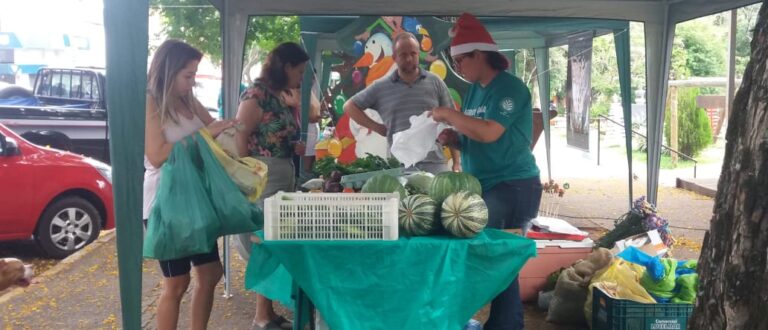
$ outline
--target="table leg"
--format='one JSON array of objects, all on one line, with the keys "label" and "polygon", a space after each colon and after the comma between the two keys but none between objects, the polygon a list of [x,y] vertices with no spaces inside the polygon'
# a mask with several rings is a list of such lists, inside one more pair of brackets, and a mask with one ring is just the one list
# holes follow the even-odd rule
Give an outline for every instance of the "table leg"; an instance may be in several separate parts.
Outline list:
[{"label": "table leg", "polygon": [[294,311],[294,315],[293,330],[303,330],[306,323],[308,322],[311,330],[315,330],[315,326],[314,317],[315,309],[313,304],[304,291],[294,282],[293,285],[293,292],[292,296],[294,299],[295,306]]}]

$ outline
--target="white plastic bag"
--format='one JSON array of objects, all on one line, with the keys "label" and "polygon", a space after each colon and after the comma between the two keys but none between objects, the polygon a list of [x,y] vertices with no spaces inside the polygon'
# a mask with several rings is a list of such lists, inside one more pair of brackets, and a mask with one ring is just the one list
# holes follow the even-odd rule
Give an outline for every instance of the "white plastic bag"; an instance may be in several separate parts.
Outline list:
[{"label": "white plastic bag", "polygon": [[409,129],[394,134],[391,149],[391,154],[407,167],[409,167],[425,159],[429,152],[439,150],[436,140],[440,132],[450,126],[434,121],[432,117],[428,117],[428,113],[424,112],[419,116],[411,116],[409,119],[411,125]]}]

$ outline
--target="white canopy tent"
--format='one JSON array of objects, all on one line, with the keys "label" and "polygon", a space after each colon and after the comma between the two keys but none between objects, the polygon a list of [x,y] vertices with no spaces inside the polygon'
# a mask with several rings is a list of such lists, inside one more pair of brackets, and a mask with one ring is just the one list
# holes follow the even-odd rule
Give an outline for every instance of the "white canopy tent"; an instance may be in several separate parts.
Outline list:
[{"label": "white canopy tent", "polygon": [[[478,16],[598,18],[645,22],[648,137],[648,200],[655,203],[657,194],[664,113],[672,43],[676,24],[691,19],[756,3],[758,0],[485,0],[385,0],[209,0],[221,13],[223,34],[225,110],[231,117],[236,107],[242,68],[242,57],[248,17],[259,15],[403,15],[422,16],[431,15],[450,16],[468,12]],[[141,219],[141,185],[143,144],[135,141],[144,128],[143,113],[145,95],[148,34],[148,0],[106,0],[104,5],[108,72],[107,85],[114,186],[123,325],[127,329],[139,329],[141,325],[141,240],[135,239],[142,236]]]}]

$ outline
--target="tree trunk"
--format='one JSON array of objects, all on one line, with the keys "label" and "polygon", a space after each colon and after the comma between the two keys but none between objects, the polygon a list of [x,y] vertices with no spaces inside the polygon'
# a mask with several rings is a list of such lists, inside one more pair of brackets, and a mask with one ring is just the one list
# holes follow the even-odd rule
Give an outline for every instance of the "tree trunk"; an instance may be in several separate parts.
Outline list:
[{"label": "tree trunk", "polygon": [[768,9],[767,2],[763,3],[754,31],[750,63],[746,67],[742,85],[735,97],[726,136],[727,144],[710,230],[705,237],[698,270],[700,277],[699,292],[693,314],[689,323],[689,329],[768,329],[768,70]]}]

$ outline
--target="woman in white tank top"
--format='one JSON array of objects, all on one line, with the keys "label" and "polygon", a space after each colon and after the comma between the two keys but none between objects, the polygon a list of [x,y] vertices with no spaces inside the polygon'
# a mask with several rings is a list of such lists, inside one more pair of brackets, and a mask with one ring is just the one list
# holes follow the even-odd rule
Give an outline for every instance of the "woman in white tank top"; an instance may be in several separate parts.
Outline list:
[{"label": "woman in white tank top", "polygon": [[[175,143],[205,127],[215,136],[225,129],[234,126],[234,121],[215,121],[208,112],[193,95],[192,90],[195,83],[195,76],[202,53],[196,49],[178,40],[167,40],[155,52],[149,71],[146,110],[145,146],[144,219],[147,219],[153,206],[160,175],[159,169],[167,159]],[[214,289],[224,273],[219,259],[218,248],[214,245],[209,253],[195,255],[173,260],[163,260],[159,261],[164,276],[162,290],[157,309],[157,329],[177,329],[180,303],[190,283],[190,269],[194,267],[196,274],[196,283],[192,296],[191,329],[206,329],[213,302]]]}]

